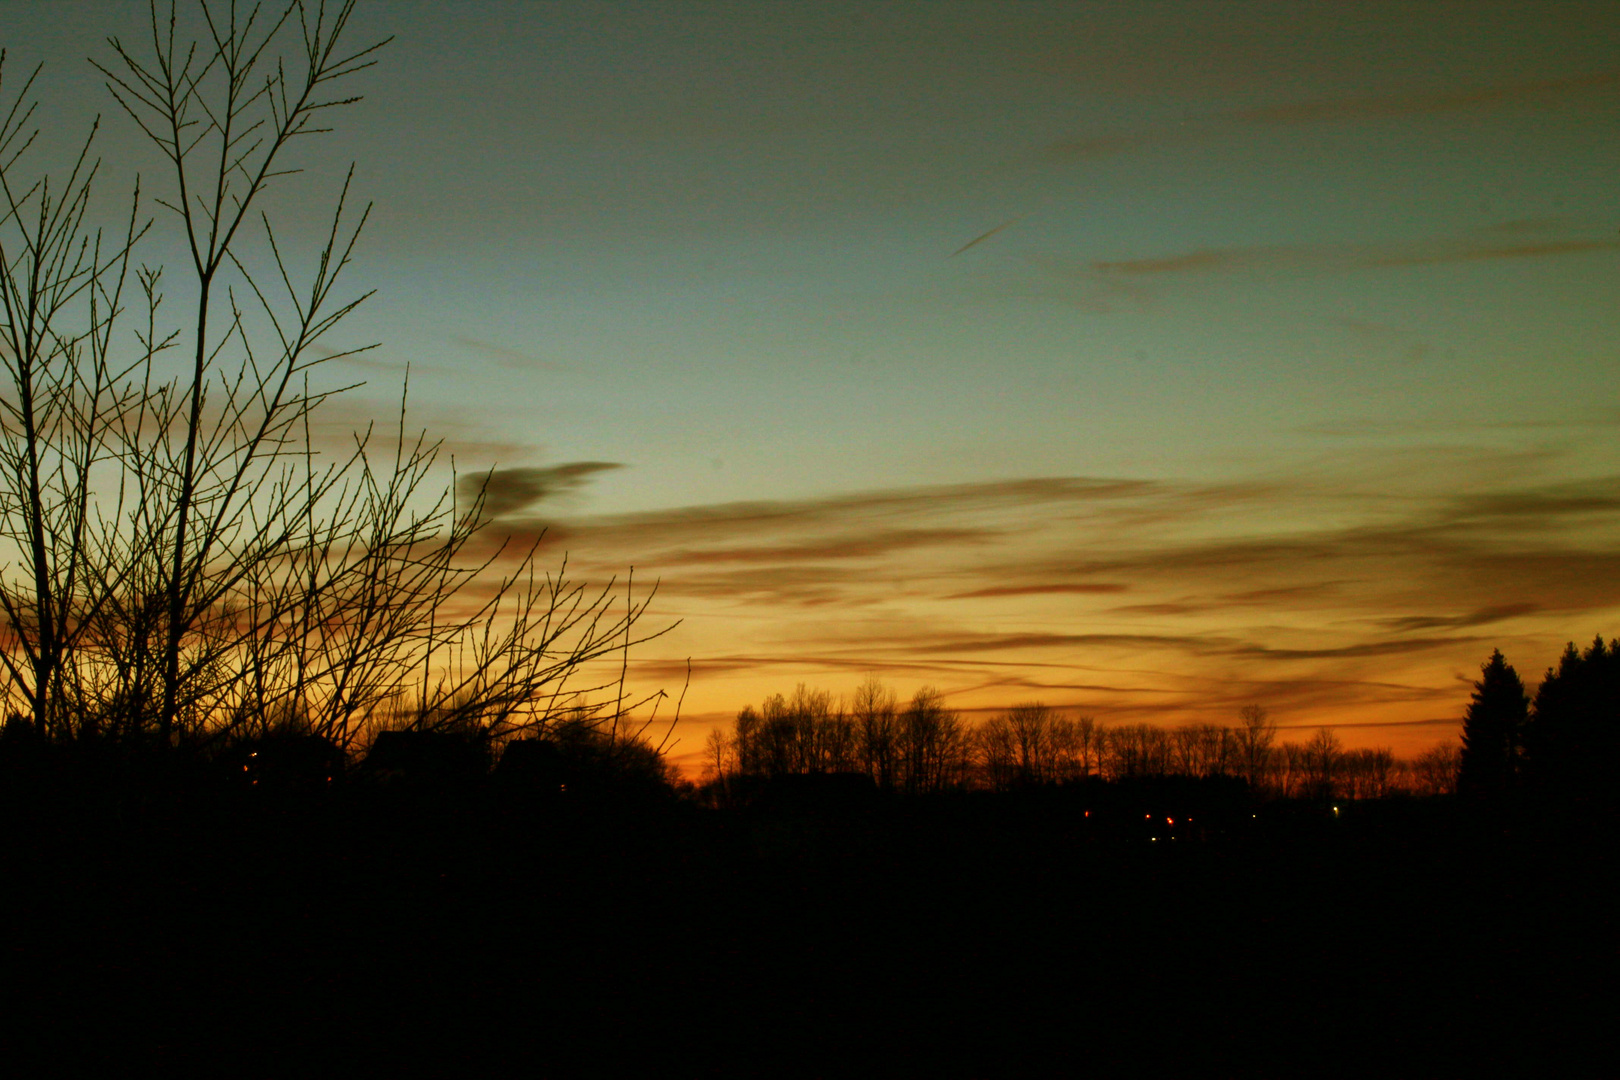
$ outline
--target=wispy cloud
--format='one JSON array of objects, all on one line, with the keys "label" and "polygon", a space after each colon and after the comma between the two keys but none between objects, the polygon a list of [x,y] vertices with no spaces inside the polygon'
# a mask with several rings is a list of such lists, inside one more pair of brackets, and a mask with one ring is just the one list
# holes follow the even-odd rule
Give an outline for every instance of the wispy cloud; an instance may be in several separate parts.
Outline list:
[{"label": "wispy cloud", "polygon": [[1045,584],[989,586],[965,592],[950,594],[946,599],[959,599],[1078,594],[1085,595],[1119,593],[1127,590],[1129,586],[1119,583],[1049,583]]},{"label": "wispy cloud", "polygon": [[[1045,251],[1024,256],[1039,278],[1031,287],[1038,293],[1100,313],[1147,309],[1164,298],[1169,290],[1232,280],[1255,282],[1314,275],[1333,276],[1361,273],[1413,272],[1441,266],[1580,258],[1593,259],[1620,252],[1620,238],[1571,227],[1566,236],[1523,236],[1490,228],[1412,241],[1229,245],[1102,259],[1074,259]],[[1393,336],[1422,356],[1429,348],[1390,329],[1354,323],[1343,328],[1360,338],[1384,342]]]},{"label": "wispy cloud", "polygon": [[664,554],[658,559],[661,566],[677,566],[699,564],[754,563],[790,564],[836,560],[866,559],[925,547],[984,543],[996,536],[996,530],[965,528],[912,528],[882,530],[832,536],[821,540],[748,546],[682,550]]},{"label": "wispy cloud", "polygon": [[1364,265],[1375,267],[1413,267],[1455,263],[1544,258],[1565,255],[1579,255],[1620,250],[1620,240],[1576,240],[1513,244],[1458,244],[1438,246],[1436,250],[1403,254],[1395,253],[1367,258]]},{"label": "wispy cloud", "polygon": [[1429,114],[1509,107],[1527,103],[1551,104],[1608,92],[1620,87],[1620,71],[1606,71],[1559,78],[1502,83],[1449,91],[1414,91],[1384,95],[1280,104],[1235,111],[1223,115],[1231,120],[1263,124],[1294,125],[1350,120],[1383,119]]},{"label": "wispy cloud", "polygon": [[1248,659],[1285,660],[1356,659],[1374,657],[1385,657],[1473,644],[1481,640],[1476,636],[1463,637],[1407,638],[1386,641],[1366,642],[1328,648],[1306,649],[1279,648],[1255,644],[1246,645],[1230,650],[1231,655]]},{"label": "wispy cloud", "polygon": [[[692,655],[694,709],[721,698],[744,702],[808,679],[839,690],[874,672],[900,686],[940,685],[963,710],[989,710],[1036,698],[1115,722],[1230,719],[1244,703],[1266,703],[1286,725],[1422,722],[1459,709],[1484,654],[1499,644],[1528,672],[1552,660],[1565,635],[1590,636],[1584,622],[1620,612],[1620,477],[1437,493],[1432,486],[1368,496],[1369,475],[1358,467],[1352,488],[1317,473],[1239,484],[1065,476],[857,493],[817,499],[689,507],[632,515],[558,518],[556,554],[568,549],[573,565],[607,571],[633,562],[638,581],[660,579],[660,596],[705,647]],[[649,656],[664,667],[637,670],[684,679],[686,650]],[[1486,470],[1460,456],[1445,467],[1476,480]]]},{"label": "wispy cloud", "polygon": [[1332,123],[1387,121],[1411,117],[1532,106],[1548,106],[1610,95],[1620,88],[1620,71],[1602,71],[1564,77],[1490,84],[1455,90],[1414,90],[1381,95],[1285,102],[1184,118],[1178,123],[1148,127],[1137,130],[1086,134],[1054,141],[1043,149],[1044,158],[1055,161],[1080,161],[1093,160],[1144,149],[1230,136],[1246,127],[1291,127]]},{"label": "wispy cloud", "polygon": [[1519,431],[1556,431],[1573,428],[1606,428],[1620,426],[1620,409],[1597,407],[1571,407],[1560,416],[1545,418],[1490,417],[1464,418],[1449,415],[1430,419],[1394,420],[1382,417],[1368,417],[1351,420],[1321,421],[1297,425],[1293,430],[1302,434],[1336,437],[1364,438],[1368,436],[1434,437],[1448,434]]},{"label": "wispy cloud", "polygon": [[1459,629],[1490,625],[1521,616],[1533,614],[1540,610],[1540,605],[1528,601],[1478,609],[1458,615],[1444,616],[1405,616],[1377,620],[1383,625],[1396,632],[1409,632],[1436,629]]},{"label": "wispy cloud", "polygon": [[944,635],[914,640],[903,645],[904,651],[934,654],[969,653],[977,654],[1015,650],[1025,651],[1056,648],[1161,649],[1165,648],[1201,651],[1210,649],[1213,639],[1190,636],[1115,633],[1005,633],[970,635]]},{"label": "wispy cloud", "polygon": [[1097,275],[1135,277],[1186,277],[1216,274],[1270,274],[1307,269],[1326,271],[1410,267],[1519,259],[1531,259],[1620,251],[1620,239],[1577,239],[1504,244],[1499,239],[1474,235],[1400,244],[1314,244],[1241,246],[1199,249],[1169,255],[1127,259],[1092,261],[1087,268]]},{"label": "wispy cloud", "polygon": [[557,371],[564,370],[563,366],[550,362],[524,351],[484,340],[463,335],[455,335],[450,340],[463,348],[493,359],[507,367],[535,370],[548,370]]},{"label": "wispy cloud", "polygon": [[[914,531],[944,519],[953,523],[946,527],[960,530],[965,519],[989,515],[1000,523],[1008,512],[1022,508],[1109,503],[1155,492],[1160,485],[1141,480],[1071,477],[1041,477],[979,483],[885,490],[799,500],[744,502],[684,507],[613,516],[507,522],[512,530],[548,528],[552,542],[585,549],[635,550],[649,557],[666,555],[691,561],[722,561],[725,550],[747,551],[742,541],[761,536],[770,544],[803,543],[814,537],[817,545],[836,539],[847,551],[896,537],[895,530]],[[713,560],[696,557],[702,551],[712,552]]]}]

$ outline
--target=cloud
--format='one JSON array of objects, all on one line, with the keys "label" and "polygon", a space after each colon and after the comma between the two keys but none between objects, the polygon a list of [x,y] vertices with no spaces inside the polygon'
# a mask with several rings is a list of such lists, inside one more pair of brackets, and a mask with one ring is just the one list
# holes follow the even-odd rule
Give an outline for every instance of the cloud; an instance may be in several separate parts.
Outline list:
[{"label": "cloud", "polygon": [[1386,255],[1367,259],[1365,265],[1375,267],[1403,268],[1458,263],[1549,257],[1563,255],[1576,255],[1620,250],[1620,240],[1572,240],[1506,245],[1477,245],[1457,244],[1445,249],[1424,253]]},{"label": "cloud", "polygon": [[1471,235],[1410,243],[1376,245],[1360,244],[1317,244],[1238,246],[1222,248],[1202,248],[1170,255],[1118,260],[1099,260],[1089,263],[1088,272],[1104,276],[1152,277],[1176,277],[1211,274],[1269,274],[1302,269],[1341,272],[1366,269],[1399,268],[1516,259],[1530,259],[1620,250],[1620,239],[1582,239],[1505,244],[1493,238]]},{"label": "cloud", "polygon": [[947,599],[960,599],[1046,595],[1079,594],[1083,595],[1119,593],[1127,590],[1129,586],[1118,583],[1048,583],[1046,584],[990,586],[970,591],[951,594]]},{"label": "cloud", "polygon": [[1277,261],[1279,254],[1286,256],[1286,249],[1257,248],[1233,248],[1224,250],[1201,249],[1174,256],[1113,261],[1099,261],[1091,264],[1093,269],[1102,274],[1155,275],[1210,271]]},{"label": "cloud", "polygon": [[1318,726],[1334,729],[1398,728],[1422,728],[1455,729],[1459,723],[1457,717],[1442,717],[1412,720],[1352,721],[1338,721]]},{"label": "cloud", "polygon": [[774,565],[694,573],[669,570],[656,560],[642,563],[643,568],[660,577],[660,589],[669,596],[784,606],[810,607],[841,604],[854,608],[875,601],[871,572],[852,568],[832,568],[817,566]]},{"label": "cloud", "polygon": [[1382,95],[1286,102],[1193,117],[1183,117],[1178,123],[1152,126],[1136,130],[1083,135],[1054,141],[1045,146],[1041,155],[1051,161],[1089,161],[1137,150],[1230,136],[1237,129],[1260,127],[1294,127],[1343,122],[1378,122],[1418,116],[1512,108],[1526,105],[1547,106],[1604,95],[1620,87],[1620,71],[1605,71],[1555,78],[1500,83],[1457,90],[1416,90]]},{"label": "cloud", "polygon": [[455,335],[450,339],[456,344],[495,359],[505,366],[517,368],[558,371],[565,370],[563,366],[549,362],[527,353],[506,346],[463,335]]},{"label": "cloud", "polygon": [[[438,442],[441,461],[447,465],[452,454],[460,461],[508,461],[526,459],[536,451],[533,445],[490,439],[487,418],[476,416],[472,411],[437,401],[431,387],[412,386],[404,421],[407,452],[419,433],[432,432],[429,443]],[[391,455],[401,419],[401,395],[397,391],[380,397],[359,389],[327,398],[313,416],[317,436],[329,450],[353,450],[355,436],[371,430],[373,452],[384,446]]]},{"label": "cloud", "polygon": [[1335,647],[1311,649],[1281,648],[1252,644],[1230,650],[1231,655],[1244,658],[1274,660],[1350,659],[1388,656],[1427,651],[1480,641],[1479,637],[1444,637],[1440,638],[1413,638],[1374,642],[1367,642]]},{"label": "cloud", "polygon": [[1257,589],[1225,594],[1215,597],[1221,604],[1260,605],[1307,601],[1320,603],[1339,590],[1342,582],[1325,581],[1307,585]]},{"label": "cloud", "polygon": [[1415,91],[1385,95],[1271,105],[1228,113],[1223,116],[1239,122],[1289,126],[1346,120],[1379,119],[1512,106],[1530,102],[1546,104],[1588,96],[1620,86],[1620,72],[1610,71],[1558,78],[1506,83],[1449,91]]},{"label": "cloud", "polygon": [[1366,418],[1338,421],[1324,421],[1298,425],[1293,430],[1302,434],[1335,437],[1398,436],[1431,436],[1448,433],[1520,431],[1554,431],[1572,428],[1603,428],[1620,426],[1620,409],[1571,407],[1560,416],[1543,419],[1496,418],[1464,419],[1449,415],[1441,419],[1397,420]]},{"label": "cloud", "polygon": [[[385,374],[394,379],[403,379],[407,370],[406,361],[386,360],[376,352],[375,347],[369,346],[354,350],[339,350],[320,344],[311,345],[308,351],[320,357],[321,361],[356,367]],[[432,365],[412,364],[409,370],[447,371],[447,368]]]},{"label": "cloud", "polygon": [[1211,648],[1212,639],[1190,636],[1108,633],[1063,634],[1059,633],[1007,633],[939,637],[908,642],[903,651],[942,654],[963,652],[973,653],[1065,647],[1152,649],[1173,648],[1201,651]]},{"label": "cloud", "polygon": [[[1619,556],[1587,531],[1620,525],[1620,481],[1603,476],[1586,482],[1399,501],[1400,511],[1332,527],[1257,527],[1270,518],[1325,512],[1342,517],[1333,489],[1299,484],[1201,485],[1063,478],[866,493],[809,500],[727,505],[558,521],[547,543],[602,566],[628,562],[663,579],[670,596],[772,598],[778,602],[874,604],[934,598],[937,603],[1044,596],[1083,601],[1130,591],[1142,594],[1133,605],[1109,609],[1118,617],[1212,614],[1237,609],[1300,611],[1355,608],[1357,595],[1384,607],[1383,619],[1432,619],[1436,600],[1469,612],[1500,611],[1529,601],[1507,594],[1526,581],[1545,594],[1534,602],[1566,610],[1607,606],[1620,593]],[[1431,602],[1408,614],[1399,610],[1422,588]]]},{"label": "cloud", "polygon": [[578,491],[589,479],[599,473],[624,467],[616,462],[583,461],[542,468],[535,467],[502,469],[459,477],[457,494],[462,503],[469,505],[482,494],[484,516],[492,518],[505,517],[530,508],[542,501]]},{"label": "cloud", "polygon": [[677,551],[659,556],[660,566],[675,566],[708,563],[792,563],[850,559],[864,559],[927,546],[986,542],[997,534],[995,530],[964,528],[935,528],[931,529],[896,529],[835,536],[819,541]]},{"label": "cloud", "polygon": [[[1488,228],[1455,235],[1386,243],[1342,242],[1208,246],[1129,257],[1079,259],[1035,251],[1023,257],[1036,276],[1023,291],[1099,313],[1148,309],[1163,299],[1168,289],[1225,280],[1264,281],[1313,275],[1339,276],[1362,273],[1414,272],[1440,266],[1598,257],[1620,251],[1620,239],[1592,234],[1515,239]],[[1393,340],[1404,346],[1407,356],[1422,358],[1431,347],[1389,328],[1343,320],[1338,325],[1363,340],[1388,345]]]},{"label": "cloud", "polygon": [[1541,611],[1540,604],[1522,602],[1478,609],[1457,616],[1409,616],[1389,618],[1378,620],[1382,625],[1399,632],[1419,631],[1433,629],[1457,629],[1488,625]]},{"label": "cloud", "polygon": [[552,539],[584,549],[633,549],[648,555],[667,553],[690,560],[701,545],[713,545],[716,555],[750,537],[765,537],[773,545],[810,534],[837,538],[849,549],[893,535],[896,530],[915,530],[931,519],[961,520],[965,516],[1006,513],[1021,508],[1099,503],[1139,497],[1158,486],[1141,480],[1075,477],[1043,477],[965,484],[882,490],[798,500],[742,502],[683,507],[611,516],[580,517],[551,521],[512,521],[505,524],[512,530],[549,528]]},{"label": "cloud", "polygon": [[1188,603],[1167,602],[1119,606],[1109,610],[1114,614],[1141,615],[1173,615],[1190,614],[1210,610],[1209,605]]},{"label": "cloud", "polygon": [[[828,680],[836,693],[870,672],[895,681],[904,696],[918,685],[937,685],[962,709],[983,713],[1033,698],[1112,722],[1230,722],[1244,704],[1263,703],[1286,725],[1415,722],[1378,729],[1399,747],[1442,725],[1430,718],[1462,708],[1464,685],[1491,647],[1501,647],[1526,671],[1555,660],[1561,641],[1620,610],[1620,478],[1489,485],[1494,458],[1484,451],[1446,457],[1442,471],[1477,486],[1446,493],[1432,468],[1413,478],[1389,455],[1355,467],[1353,484],[1318,471],[1241,484],[1081,477],[1052,477],[850,493],[811,499],[685,507],[639,514],[559,517],[554,548],[588,576],[635,565],[637,582],[660,580],[658,610],[683,616],[682,640],[693,642],[693,709],[725,711],[802,681]],[[636,669],[640,678],[685,679],[683,657]],[[521,511],[500,523],[536,524]]]}]

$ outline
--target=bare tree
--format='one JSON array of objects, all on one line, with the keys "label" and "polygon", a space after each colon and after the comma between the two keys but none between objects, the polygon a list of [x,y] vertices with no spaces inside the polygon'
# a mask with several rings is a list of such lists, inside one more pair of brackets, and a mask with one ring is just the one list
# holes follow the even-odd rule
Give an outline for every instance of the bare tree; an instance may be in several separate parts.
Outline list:
[{"label": "bare tree", "polygon": [[1444,740],[1423,752],[1413,761],[1412,768],[1417,794],[1431,796],[1449,795],[1455,793],[1461,761],[1461,746],[1456,740]]},{"label": "bare tree", "polygon": [[1243,707],[1239,714],[1241,723],[1235,734],[1238,767],[1252,789],[1259,790],[1265,786],[1273,767],[1276,727],[1265,708],[1257,704]]},{"label": "bare tree", "polygon": [[1204,777],[1226,774],[1233,753],[1234,741],[1227,728],[1206,723],[1179,726],[1170,733],[1174,772],[1187,776]]},{"label": "bare tree", "polygon": [[1314,798],[1329,799],[1333,797],[1343,758],[1342,743],[1328,728],[1322,727],[1306,744],[1304,750],[1304,766],[1306,777],[1306,794]]},{"label": "bare tree", "polygon": [[755,775],[763,771],[764,755],[761,743],[760,731],[762,723],[760,715],[749,705],[741,710],[736,718],[731,743],[736,770],[743,775]]},{"label": "bare tree", "polygon": [[1013,706],[1006,718],[1012,734],[1019,778],[1025,784],[1041,784],[1051,779],[1055,769],[1052,727],[1054,716],[1050,709],[1039,701]]},{"label": "bare tree", "polygon": [[1075,720],[1074,727],[1079,756],[1078,770],[1081,778],[1101,774],[1102,761],[1107,741],[1107,727],[1089,716],[1082,716]]},{"label": "bare tree", "polygon": [[1018,758],[1015,734],[1007,717],[1003,715],[995,715],[978,725],[972,733],[972,753],[983,784],[993,790],[1005,791],[1016,785],[1019,779]]},{"label": "bare tree", "polygon": [[902,789],[909,793],[935,792],[956,786],[964,778],[969,762],[969,733],[955,712],[945,706],[943,694],[929,686],[917,691],[900,717],[899,758],[902,770],[900,781]]},{"label": "bare tree", "polygon": [[1345,797],[1352,799],[1374,799],[1383,798],[1389,793],[1395,769],[1395,763],[1392,752],[1385,748],[1349,750],[1343,754],[1340,763],[1341,782]]},{"label": "bare tree", "polygon": [[1086,743],[1081,734],[1080,722],[1066,715],[1058,714],[1052,717],[1047,738],[1050,756],[1049,780],[1059,783],[1066,783],[1083,777],[1088,774],[1084,763]]},{"label": "bare tree", "polygon": [[1307,764],[1308,756],[1305,745],[1291,741],[1285,741],[1280,748],[1280,763],[1279,788],[1283,798],[1294,798],[1300,795],[1304,789],[1307,781]]},{"label": "bare tree", "polygon": [[[18,179],[32,136],[28,82],[0,125],[0,253],[7,391],[0,398],[0,538],[12,548],[0,581],[7,696],[43,733],[74,736],[117,732],[166,744],[289,725],[347,745],[379,724],[475,729],[496,738],[545,727],[566,709],[604,727],[611,737],[637,738],[623,675],[599,663],[632,647],[650,598],[610,582],[591,589],[536,567],[534,546],[513,552],[494,539],[481,483],[459,503],[454,475],[440,488],[439,444],[408,433],[403,394],[397,431],[381,454],[369,429],[334,456],[312,436],[322,407],[346,386],[318,386],[322,365],[337,357],[321,341],[370,294],[341,291],[369,208],[352,209],[349,174],[304,272],[261,206],[265,192],[300,170],[290,154],[356,98],[343,87],[374,62],[385,41],[349,45],[353,0],[315,4],[295,0],[274,11],[200,2],[193,16],[152,4],[149,39],[138,47],[115,40],[102,72],[114,99],[160,152],[168,184],[156,200],[188,255],[179,283],[189,316],[169,324],[164,270],[134,263],[147,229],[138,192],[115,234],[88,225],[95,168],[88,141],[64,184]],[[492,583],[477,601],[467,587],[476,580]]]},{"label": "bare tree", "polygon": [[705,742],[703,775],[706,780],[723,780],[733,772],[734,761],[733,742],[722,729],[716,728],[711,730]]},{"label": "bare tree", "polygon": [[1108,774],[1112,778],[1167,775],[1171,770],[1171,739],[1165,729],[1146,723],[1120,725],[1110,730],[1108,737],[1109,765]]},{"label": "bare tree", "polygon": [[894,788],[899,774],[898,747],[898,703],[894,691],[888,688],[875,676],[870,676],[855,690],[851,712],[856,731],[860,757],[864,768],[879,788],[886,791]]}]

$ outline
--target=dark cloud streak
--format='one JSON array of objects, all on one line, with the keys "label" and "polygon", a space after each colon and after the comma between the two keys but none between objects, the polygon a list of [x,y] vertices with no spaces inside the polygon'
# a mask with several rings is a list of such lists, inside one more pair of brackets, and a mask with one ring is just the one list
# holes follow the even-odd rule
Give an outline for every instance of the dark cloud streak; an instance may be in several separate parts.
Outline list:
[{"label": "dark cloud streak", "polygon": [[469,505],[482,494],[484,516],[492,518],[505,517],[530,508],[543,501],[576,492],[594,475],[624,467],[616,462],[583,461],[548,467],[527,467],[500,469],[459,477],[456,493],[463,504]]}]

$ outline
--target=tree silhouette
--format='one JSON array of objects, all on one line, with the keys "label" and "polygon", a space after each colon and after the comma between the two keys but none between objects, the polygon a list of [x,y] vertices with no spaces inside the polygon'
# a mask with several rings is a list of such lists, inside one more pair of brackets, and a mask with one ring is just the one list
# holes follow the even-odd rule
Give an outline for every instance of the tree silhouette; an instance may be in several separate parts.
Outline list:
[{"label": "tree silhouette", "polygon": [[908,793],[936,792],[953,787],[960,782],[968,766],[969,750],[968,732],[957,713],[947,707],[942,693],[930,686],[917,690],[899,718],[899,759],[902,769],[901,788]]},{"label": "tree silhouette", "polygon": [[1240,710],[1241,725],[1236,732],[1238,768],[1253,789],[1258,790],[1267,780],[1272,768],[1276,727],[1265,708],[1255,703]]},{"label": "tree silhouette", "polygon": [[889,791],[894,789],[899,773],[898,749],[899,729],[897,695],[875,676],[869,676],[855,691],[852,712],[857,734],[862,766],[880,790]]},{"label": "tree silhouette", "polygon": [[1474,798],[1493,799],[1501,797],[1516,781],[1529,701],[1519,676],[1497,649],[1481,668],[1482,676],[1475,684],[1464,722],[1458,788],[1460,793]]},{"label": "tree silhouette", "polygon": [[[34,133],[29,80],[0,112],[0,382],[0,655],[2,703],[51,739],[201,747],[283,731],[320,736],[348,750],[380,727],[477,728],[498,739],[550,727],[560,702],[603,692],[597,719],[615,731],[626,709],[622,678],[593,663],[631,647],[645,604],[608,585],[589,589],[535,566],[536,545],[512,552],[492,537],[486,476],[463,498],[452,473],[442,487],[437,443],[407,434],[403,394],[396,433],[380,448],[367,428],[335,452],[313,436],[326,404],[347,387],[320,385],[326,364],[344,355],[323,341],[369,294],[346,293],[350,263],[369,208],[356,211],[346,177],[310,253],[301,254],[265,212],[265,195],[301,171],[296,150],[326,130],[386,41],[350,44],[353,0],[313,5],[295,0],[273,9],[204,2],[187,11],[155,3],[141,43],[114,41],[101,72],[114,99],[158,153],[157,204],[183,256],[176,275],[139,261],[148,223],[138,185],[115,230],[95,229],[91,212],[97,165],[88,139],[64,182],[26,173]],[[165,291],[178,291],[187,314],[171,320]]]},{"label": "tree silhouette", "polygon": [[1416,794],[1428,796],[1452,795],[1456,788],[1460,752],[1458,744],[1451,740],[1444,740],[1419,754],[1412,764],[1412,774]]},{"label": "tree silhouette", "polygon": [[1322,727],[1316,732],[1303,748],[1303,762],[1305,786],[1304,794],[1308,797],[1324,800],[1330,800],[1335,793],[1336,785],[1343,762],[1343,751],[1341,741],[1328,728]]},{"label": "tree silhouette", "polygon": [[1583,654],[1569,643],[1556,669],[1549,669],[1535,697],[1532,719],[1525,736],[1529,770],[1536,786],[1544,794],[1581,798],[1604,797],[1613,799],[1616,793],[1615,764],[1620,748],[1620,643],[1605,644],[1600,635]]}]

